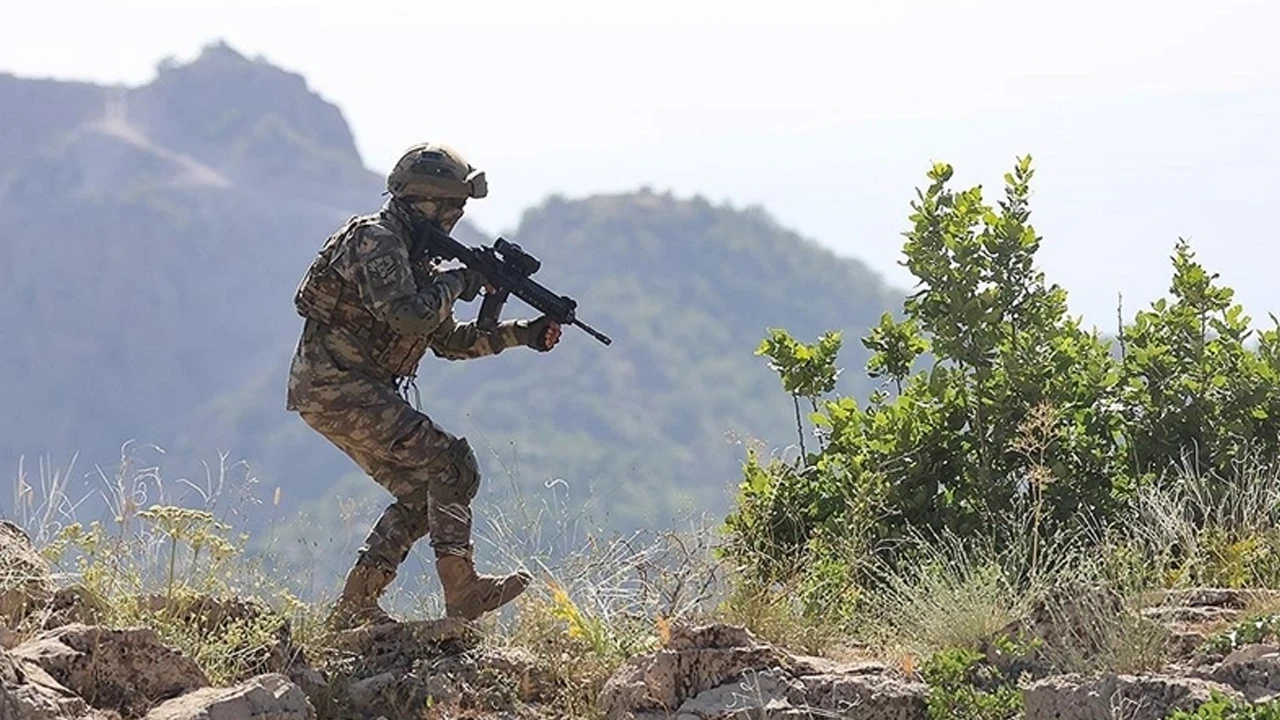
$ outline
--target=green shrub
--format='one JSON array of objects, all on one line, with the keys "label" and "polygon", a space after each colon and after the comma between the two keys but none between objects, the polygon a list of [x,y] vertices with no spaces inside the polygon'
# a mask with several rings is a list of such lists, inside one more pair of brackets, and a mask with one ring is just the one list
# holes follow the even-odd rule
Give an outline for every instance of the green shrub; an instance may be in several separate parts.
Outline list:
[{"label": "green shrub", "polygon": [[929,720],[1012,720],[1023,715],[1023,695],[1014,682],[1001,676],[995,668],[985,663],[982,653],[966,648],[952,648],[935,653],[921,666],[921,673],[929,687],[927,710]]},{"label": "green shrub", "polygon": [[1280,614],[1268,614],[1238,622],[1226,630],[1211,636],[1204,644],[1203,649],[1212,653],[1225,655],[1247,645],[1275,641],[1280,638]]},{"label": "green shrub", "polygon": [[1177,710],[1168,715],[1166,720],[1280,720],[1280,702],[1272,701],[1253,705],[1237,703],[1219,694],[1215,693],[1209,702],[1201,704],[1195,711]]},{"label": "green shrub", "polygon": [[[1043,548],[1055,538],[1087,532],[1133,551],[1126,534],[1141,492],[1177,490],[1189,474],[1215,479],[1201,484],[1200,503],[1182,508],[1184,524],[1202,535],[1201,552],[1177,543],[1165,547],[1151,581],[1213,580],[1225,584],[1280,581],[1267,547],[1255,551],[1259,533],[1273,532],[1274,497],[1259,497],[1248,523],[1221,509],[1235,500],[1229,481],[1246,463],[1271,462],[1280,445],[1280,326],[1253,336],[1249,319],[1182,240],[1175,245],[1170,297],[1158,301],[1119,329],[1116,345],[1068,314],[1066,290],[1047,282],[1034,260],[1042,241],[1030,223],[1031,159],[1023,157],[1005,178],[1004,198],[994,207],[984,202],[981,187],[951,189],[952,167],[935,164],[913,205],[903,253],[918,285],[904,303],[901,319],[886,314],[862,341],[872,354],[865,370],[883,383],[866,401],[832,394],[840,337],[829,333],[810,346],[775,328],[759,348],[794,399],[801,431],[803,399],[818,442],[794,461],[748,455],[735,507],[726,519],[725,554],[763,580],[779,580],[831,562],[822,550],[830,537],[855,538],[877,562],[914,563],[912,535],[992,538],[997,544],[1031,542],[1025,582],[1033,582],[1045,560]],[[847,573],[862,574],[868,563],[845,554]],[[1135,569],[1148,563],[1149,541],[1141,548]]]}]

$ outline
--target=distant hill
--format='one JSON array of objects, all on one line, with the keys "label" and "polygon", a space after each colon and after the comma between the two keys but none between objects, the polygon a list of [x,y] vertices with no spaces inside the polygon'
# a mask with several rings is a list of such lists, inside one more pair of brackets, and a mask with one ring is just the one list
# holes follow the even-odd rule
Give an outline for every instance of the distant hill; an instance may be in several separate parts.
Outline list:
[{"label": "distant hill", "polygon": [[290,306],[277,300],[312,252],[317,238],[381,187],[379,178],[363,168],[339,110],[310,93],[301,78],[215,45],[189,65],[162,68],[154,82],[138,89],[108,88],[0,76],[0,220],[0,397],[0,468],[16,468],[18,455],[48,455],[61,464],[77,450],[84,461],[111,464],[121,442],[131,438],[173,446],[177,435],[200,432],[188,424],[189,412],[214,394],[240,386],[246,376],[270,365],[295,323]]},{"label": "distant hill", "polygon": [[[81,452],[81,467],[113,463],[123,442],[132,438],[165,447],[164,471],[195,476],[222,451],[253,464],[263,493],[281,488],[279,517],[303,508],[335,518],[335,493],[376,493],[348,461],[283,409],[286,368],[300,325],[290,302],[297,280],[321,242],[346,216],[378,207],[383,179],[364,168],[340,110],[310,92],[302,78],[218,44],[187,65],[167,65],[143,88],[111,88],[0,76],[0,143],[0,452],[0,469],[47,455],[56,465]],[[491,492],[564,486],[569,501],[598,509],[618,528],[665,521],[687,510],[725,511],[744,451],[734,438],[759,438],[774,447],[795,441],[792,409],[769,368],[752,353],[769,326],[784,326],[806,340],[831,327],[847,331],[843,366],[859,368],[865,359],[858,337],[902,297],[859,262],[842,259],[777,224],[765,213],[640,189],[632,193],[571,199],[556,196],[527,211],[512,238],[543,259],[542,282],[579,300],[581,316],[615,338],[609,348],[570,328],[560,348],[545,356],[523,349],[465,364],[426,359],[417,379],[424,410],[478,447]],[[480,242],[483,234],[466,224],[457,232],[466,242]],[[513,299],[506,316],[528,315],[529,309]],[[477,306],[459,305],[459,313],[470,318]]]}]

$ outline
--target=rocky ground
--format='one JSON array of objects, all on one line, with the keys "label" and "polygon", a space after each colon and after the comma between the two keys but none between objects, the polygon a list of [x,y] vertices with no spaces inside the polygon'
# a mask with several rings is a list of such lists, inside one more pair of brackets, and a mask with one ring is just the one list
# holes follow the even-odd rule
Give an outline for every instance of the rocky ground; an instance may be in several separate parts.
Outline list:
[{"label": "rocky ground", "polygon": [[[348,632],[331,639],[322,657],[308,657],[281,624],[251,664],[259,671],[228,686],[215,687],[198,664],[144,627],[119,628],[98,626],[99,611],[82,591],[54,586],[40,557],[16,526],[0,523],[0,614],[28,620],[19,633],[13,623],[0,634],[0,720],[58,720],[76,718],[112,718],[118,720],[286,720],[354,718],[401,720],[432,718],[544,718],[561,716],[547,701],[557,693],[557,676],[546,659],[519,649],[489,647],[461,625],[449,621],[419,622]],[[794,654],[760,641],[739,627],[709,625],[672,628],[658,650],[631,658],[602,686],[594,716],[615,720],[719,720],[757,718],[825,718],[928,720],[930,689],[915,668],[869,661],[845,662]],[[1036,652],[1009,658],[991,650],[985,662],[1020,684],[1026,720],[1158,720],[1176,709],[1193,709],[1216,694],[1242,702],[1265,703],[1280,694],[1280,647],[1248,644],[1217,652],[1206,651],[1206,639],[1270,596],[1262,593],[1206,589],[1152,597],[1140,620],[1146,630],[1156,629],[1175,651],[1161,671],[1142,674],[1055,674]],[[158,596],[146,599],[157,610],[211,631],[262,611],[251,603],[211,598],[185,599],[180,605]],[[1045,613],[1031,617],[1020,630],[1047,641],[1073,629],[1069,615]],[[28,629],[32,617],[43,619],[40,628]]]}]

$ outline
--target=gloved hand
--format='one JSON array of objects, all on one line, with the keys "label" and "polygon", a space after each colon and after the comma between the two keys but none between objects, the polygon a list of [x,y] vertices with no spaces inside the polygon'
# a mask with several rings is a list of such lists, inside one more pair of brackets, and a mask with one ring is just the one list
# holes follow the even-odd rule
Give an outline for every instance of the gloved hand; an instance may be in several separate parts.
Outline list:
[{"label": "gloved hand", "polygon": [[462,287],[458,295],[458,299],[468,303],[477,297],[481,288],[485,287],[487,281],[480,272],[463,267],[446,271],[443,275],[456,277]]},{"label": "gloved hand", "polygon": [[561,326],[545,315],[535,320],[526,322],[524,330],[524,344],[531,348],[543,352],[550,351],[559,341],[561,334]]}]

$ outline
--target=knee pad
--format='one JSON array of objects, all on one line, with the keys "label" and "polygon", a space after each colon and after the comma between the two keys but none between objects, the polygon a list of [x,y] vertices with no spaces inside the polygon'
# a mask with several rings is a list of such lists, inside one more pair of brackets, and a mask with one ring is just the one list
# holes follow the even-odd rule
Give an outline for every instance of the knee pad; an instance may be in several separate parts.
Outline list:
[{"label": "knee pad", "polygon": [[457,478],[458,490],[469,500],[473,499],[478,492],[480,480],[480,475],[477,458],[466,439],[460,437],[450,444],[447,451],[453,458],[452,464]]}]

